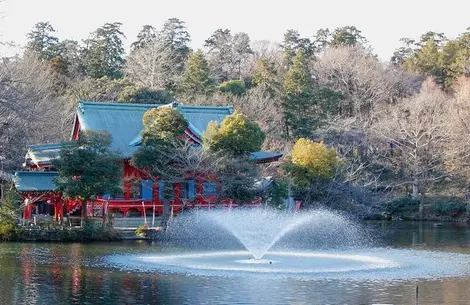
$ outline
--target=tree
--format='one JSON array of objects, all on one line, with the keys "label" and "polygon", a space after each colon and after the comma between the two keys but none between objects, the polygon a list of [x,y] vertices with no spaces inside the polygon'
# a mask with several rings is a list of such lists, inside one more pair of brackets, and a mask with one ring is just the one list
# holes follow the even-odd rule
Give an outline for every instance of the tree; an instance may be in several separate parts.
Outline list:
[{"label": "tree", "polygon": [[31,143],[49,142],[58,140],[69,134],[68,129],[66,132],[63,124],[69,114],[63,102],[55,95],[53,74],[48,63],[38,59],[37,56],[25,54],[22,58],[16,57],[3,62],[0,67],[0,155],[6,156],[5,167],[12,170],[22,162],[26,146]]},{"label": "tree", "polygon": [[162,62],[164,71],[167,71],[167,80],[164,87],[171,92],[175,92],[179,84],[181,76],[183,73],[191,51],[189,44],[191,38],[184,21],[180,20],[177,18],[170,18],[164,23],[163,27],[157,36],[157,40],[162,43],[165,57],[165,60]]},{"label": "tree", "polygon": [[189,55],[190,49],[188,45],[190,41],[190,36],[186,29],[184,22],[176,18],[171,18],[166,21],[160,31],[156,31],[152,26],[146,25],[138,35],[137,41],[132,44],[131,54],[127,57],[125,70],[126,75],[143,86],[159,90],[166,90],[174,94],[180,84],[181,78]]},{"label": "tree", "polygon": [[55,30],[49,22],[39,22],[34,25],[32,31],[27,34],[28,41],[26,47],[27,51],[37,54],[40,59],[48,61],[57,56],[60,56],[61,52],[60,48],[59,39],[51,34],[55,32]]},{"label": "tree", "polygon": [[142,135],[144,141],[171,141],[184,133],[188,125],[187,122],[177,109],[169,107],[164,107],[160,108],[153,108],[146,111],[143,117],[143,122],[145,129]]},{"label": "tree", "polygon": [[256,193],[254,185],[260,174],[259,169],[249,157],[249,154],[260,150],[264,140],[265,136],[257,124],[251,121],[245,116],[236,110],[232,115],[228,116],[222,121],[220,125],[214,122],[210,123],[203,135],[203,145],[204,149],[210,157],[211,171],[215,173],[218,179],[221,190],[221,195],[241,203],[249,202],[254,198]]},{"label": "tree", "polygon": [[218,29],[206,40],[204,46],[208,48],[209,62],[214,75],[219,82],[223,82],[229,80],[241,78],[241,67],[243,63],[252,52],[250,45],[250,37],[245,33],[237,33],[233,36],[230,30],[226,29],[224,30]]},{"label": "tree", "polygon": [[291,157],[287,165],[287,169],[292,176],[295,184],[302,187],[309,187],[314,183],[323,180],[332,178],[337,167],[341,163],[334,148],[327,148],[322,141],[318,143],[304,138],[300,138],[296,142],[293,148]]},{"label": "tree", "polygon": [[93,32],[90,38],[85,41],[85,47],[82,52],[82,55],[84,59],[85,70],[88,76],[95,78],[108,77],[112,79],[119,78],[122,76],[122,70],[124,63],[124,51],[122,39],[125,37],[120,28],[122,24],[118,22],[107,23]]},{"label": "tree", "polygon": [[[444,169],[444,150],[449,137],[447,129],[446,109],[448,105],[448,97],[429,79],[423,85],[421,91],[418,95],[400,101],[398,105],[389,108],[386,112],[381,112],[386,116],[378,120],[374,128],[375,132],[383,138],[382,149],[375,149],[382,152],[382,158],[395,173],[404,180],[401,184],[406,184],[412,187],[412,196],[416,198],[421,194],[421,199],[429,187],[446,176]],[[423,210],[423,199],[420,206],[420,214]]]},{"label": "tree", "polygon": [[324,50],[328,47],[351,46],[363,47],[368,43],[367,39],[363,36],[361,31],[354,26],[346,26],[342,27],[338,27],[332,32],[327,28],[318,30],[314,37],[314,41],[315,51],[318,53]]},{"label": "tree", "polygon": [[209,152],[205,154],[209,155],[209,170],[216,175],[220,190],[220,194],[223,198],[227,198],[241,204],[252,202],[256,195],[255,183],[260,177],[260,169],[256,164],[245,155],[237,156],[232,156],[227,154],[223,151],[212,153]]},{"label": "tree", "polygon": [[85,78],[78,82],[70,84],[65,97],[70,100],[70,104],[75,105],[77,100],[99,101],[104,102],[112,101],[145,104],[167,104],[175,100],[172,95],[165,91],[152,89],[147,87],[141,86],[135,84],[127,78],[117,79],[111,79],[104,77],[99,79]]},{"label": "tree", "polygon": [[440,54],[440,63],[441,63],[445,79],[444,80],[444,86],[448,88],[461,76],[466,76],[470,75],[470,31],[468,28],[467,31],[458,36],[455,40],[450,40],[445,43]]},{"label": "tree", "polygon": [[441,52],[446,39],[443,33],[438,33],[429,31],[421,36],[420,41],[416,42],[414,40],[406,38],[401,40],[405,43],[405,47],[402,47],[395,52],[392,61],[399,63],[406,69],[420,74],[426,77],[434,77],[437,83],[443,86],[445,84],[446,72],[442,65],[441,58]]},{"label": "tree", "polygon": [[186,96],[190,99],[194,97],[199,94],[204,95],[208,95],[212,93],[215,88],[215,81],[211,76],[207,61],[204,57],[202,51],[198,50],[190,56],[187,65],[186,69],[183,75],[180,90],[181,93]]},{"label": "tree", "polygon": [[284,54],[284,68],[288,69],[293,62],[294,58],[300,50],[303,54],[306,58],[313,56],[315,50],[314,45],[309,38],[301,38],[299,33],[295,30],[288,30],[284,35],[283,43],[280,45],[283,50]]},{"label": "tree", "polygon": [[420,85],[421,79],[413,74],[404,72],[400,69],[385,66],[373,54],[361,47],[341,46],[343,47],[328,48],[317,59],[312,66],[313,77],[319,85],[325,86],[341,95],[337,115],[342,118],[353,118],[359,123],[363,125],[368,125],[374,119],[375,109],[383,105],[395,102],[416,92]]},{"label": "tree", "polygon": [[293,64],[285,75],[284,86],[284,100],[283,105],[285,134],[287,138],[310,137],[316,129],[322,125],[324,120],[336,105],[339,98],[338,94],[328,88],[315,86],[312,81],[312,77],[308,69],[305,56],[302,51],[299,51],[293,60]]},{"label": "tree", "polygon": [[120,192],[121,168],[121,156],[117,153],[110,150],[112,139],[108,133],[104,132],[88,132],[80,135],[80,139],[66,144],[61,150],[59,158],[53,160],[52,162],[58,173],[55,182],[58,191],[62,192],[67,198],[80,199],[82,203],[82,220],[86,220],[87,216],[87,201],[94,201],[97,195],[109,194],[113,195]]},{"label": "tree", "polygon": [[281,87],[282,87],[278,73],[275,66],[274,62],[270,61],[266,58],[260,58],[258,62],[255,70],[253,76],[253,82],[255,86],[259,86],[265,88],[271,97],[273,97],[276,95],[280,95],[282,90]]},{"label": "tree", "polygon": [[367,39],[363,36],[361,31],[354,26],[345,26],[337,28],[332,32],[331,36],[331,40],[329,44],[334,47],[337,46],[363,46],[367,43]]},{"label": "tree", "polygon": [[132,86],[127,86],[122,89],[117,98],[117,102],[122,102],[142,104],[166,104],[170,103],[174,101],[174,97],[166,91],[159,90],[155,90],[148,88],[131,85]]},{"label": "tree", "polygon": [[230,94],[236,96],[241,96],[246,93],[245,81],[241,80],[230,80],[220,84],[218,87],[218,90],[223,93]]},{"label": "tree", "polygon": [[470,79],[466,77],[460,77],[454,84],[452,88],[454,93],[453,98],[447,103],[448,117],[446,118],[447,130],[449,134],[449,141],[446,145],[445,154],[445,169],[455,180],[462,181],[467,190],[470,179],[470,141],[468,137],[470,130],[470,110],[468,106],[470,102]]},{"label": "tree", "polygon": [[142,134],[142,144],[132,158],[132,164],[141,169],[154,181],[162,180],[164,184],[163,194],[165,194],[164,207],[164,222],[166,222],[169,216],[169,199],[175,183],[179,183],[185,180],[185,175],[197,173],[198,164],[202,163],[203,155],[188,142],[181,137],[188,126],[187,122],[177,109],[169,107],[162,107],[148,110],[144,115],[143,120],[144,130]]},{"label": "tree", "polygon": [[138,48],[133,49],[131,53],[126,59],[125,70],[125,75],[134,82],[142,86],[157,90],[165,90],[174,93],[176,89],[180,84],[183,71],[182,66],[186,61],[186,57],[181,63],[181,54],[173,50],[165,44],[162,40],[155,38],[154,40],[145,44]]},{"label": "tree", "polygon": [[234,113],[227,117],[221,122],[220,127],[216,122],[211,122],[204,135],[205,146],[216,152],[218,151],[222,151],[232,156],[248,156],[251,152],[255,152],[260,150],[264,140],[265,136],[264,134],[256,123],[252,122],[244,115],[237,111],[234,112]]},{"label": "tree", "polygon": [[145,47],[153,43],[154,43],[157,38],[157,34],[156,30],[153,26],[149,25],[144,25],[141,31],[139,32],[137,36],[137,40],[131,44],[131,50],[134,51]]}]

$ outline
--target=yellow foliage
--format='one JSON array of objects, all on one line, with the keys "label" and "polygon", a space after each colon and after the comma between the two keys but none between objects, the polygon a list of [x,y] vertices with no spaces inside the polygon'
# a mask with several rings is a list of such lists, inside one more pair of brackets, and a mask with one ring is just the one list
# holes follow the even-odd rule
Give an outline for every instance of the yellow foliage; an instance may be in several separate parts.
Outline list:
[{"label": "yellow foliage", "polygon": [[310,175],[322,178],[330,178],[334,173],[335,168],[338,166],[340,161],[334,149],[326,147],[323,142],[314,142],[308,139],[300,138],[294,145],[292,153],[292,163],[297,166],[306,169]]}]

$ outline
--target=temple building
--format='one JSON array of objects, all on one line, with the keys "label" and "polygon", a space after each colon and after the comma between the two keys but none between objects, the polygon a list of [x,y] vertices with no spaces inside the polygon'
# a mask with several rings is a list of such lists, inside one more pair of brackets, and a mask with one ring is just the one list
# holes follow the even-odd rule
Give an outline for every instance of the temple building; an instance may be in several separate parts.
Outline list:
[{"label": "temple building", "polygon": [[[220,122],[233,111],[233,107],[219,106],[185,106],[174,103],[164,105],[146,104],[111,103],[89,102],[81,101],[76,109],[74,121],[71,131],[71,140],[78,140],[81,133],[88,131],[107,131],[112,137],[111,149],[120,152],[122,156],[122,194],[115,197],[105,196],[96,196],[96,200],[87,204],[87,216],[103,217],[109,213],[123,217],[160,216],[163,212],[163,191],[161,187],[162,181],[152,181],[141,171],[130,164],[131,157],[141,143],[141,133],[144,129],[142,118],[145,112],[151,108],[166,107],[176,108],[189,123],[184,135],[197,146],[202,144],[202,136],[210,121]],[[23,166],[24,170],[16,172],[14,178],[16,188],[23,198],[23,216],[25,220],[37,217],[49,217],[59,221],[65,217],[81,216],[81,204],[79,200],[65,199],[60,192],[55,191],[54,177],[58,176],[50,161],[58,156],[64,143],[31,145],[26,154],[26,160]],[[209,207],[218,200],[217,186],[213,181],[197,178],[176,183],[173,188],[173,195],[170,201],[171,213],[178,213],[186,208],[199,207]],[[251,153],[250,158],[257,163],[265,163],[279,160],[282,154],[259,151]],[[258,200],[248,204],[261,204]],[[233,204],[229,200],[226,204]]]}]

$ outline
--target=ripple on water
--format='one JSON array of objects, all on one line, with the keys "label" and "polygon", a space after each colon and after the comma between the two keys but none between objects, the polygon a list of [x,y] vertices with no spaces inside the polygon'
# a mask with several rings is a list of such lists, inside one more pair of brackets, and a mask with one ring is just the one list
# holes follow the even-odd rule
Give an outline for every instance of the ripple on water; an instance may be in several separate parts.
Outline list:
[{"label": "ripple on water", "polygon": [[454,253],[383,248],[373,248],[350,251],[300,252],[268,252],[262,260],[251,260],[249,252],[217,252],[153,255],[113,255],[106,258],[103,263],[108,267],[116,268],[127,271],[170,273],[177,273],[201,276],[251,276],[274,277],[293,277],[312,280],[329,279],[358,279],[391,281],[417,279],[434,279],[450,277],[466,277],[470,275],[470,255]]}]

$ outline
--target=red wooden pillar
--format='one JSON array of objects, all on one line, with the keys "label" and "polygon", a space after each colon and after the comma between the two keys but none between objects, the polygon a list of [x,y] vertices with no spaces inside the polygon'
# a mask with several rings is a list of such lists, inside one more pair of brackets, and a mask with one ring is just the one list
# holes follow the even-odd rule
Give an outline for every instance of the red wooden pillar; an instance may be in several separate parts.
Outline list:
[{"label": "red wooden pillar", "polygon": [[129,180],[125,180],[124,183],[124,197],[126,200],[130,200],[131,198],[131,181]]},{"label": "red wooden pillar", "polygon": [[122,178],[124,182],[124,197],[126,200],[130,200],[131,196],[131,182],[130,178],[131,174],[131,170],[130,165],[128,160],[124,160],[123,165],[123,174]]},{"label": "red wooden pillar", "polygon": [[31,203],[27,204],[24,208],[24,219],[31,219],[32,217],[32,210],[34,207],[35,206]]},{"label": "red wooden pillar", "polygon": [[176,203],[180,203],[181,201],[181,183],[177,183],[175,184],[174,195],[174,202]]},{"label": "red wooden pillar", "polygon": [[58,203],[56,200],[54,203],[54,220],[57,221],[58,221],[59,217],[58,216],[59,212]]},{"label": "red wooden pillar", "polygon": [[25,219],[29,219],[31,218],[30,213],[30,207],[29,203],[27,206],[26,203],[23,209],[23,218]]},{"label": "red wooden pillar", "polygon": [[64,203],[62,199],[59,199],[58,203],[59,207],[59,214],[61,221],[63,221],[64,215]]}]

